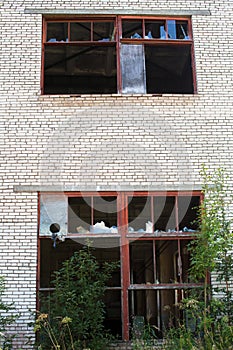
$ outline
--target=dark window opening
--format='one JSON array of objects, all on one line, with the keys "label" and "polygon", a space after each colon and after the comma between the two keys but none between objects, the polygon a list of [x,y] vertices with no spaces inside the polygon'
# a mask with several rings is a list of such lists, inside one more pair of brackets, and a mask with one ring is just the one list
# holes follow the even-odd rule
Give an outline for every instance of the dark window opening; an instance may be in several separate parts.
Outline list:
[{"label": "dark window opening", "polygon": [[181,276],[183,284],[184,283],[191,283],[195,281],[190,280],[189,272],[190,266],[191,268],[190,261],[190,252],[189,250],[190,240],[181,240],[180,243],[180,250],[182,266],[182,276]]},{"label": "dark window opening", "polygon": [[116,80],[116,52],[115,47],[109,46],[71,46],[64,45],[62,46],[57,45],[55,46],[45,46],[45,66],[44,85],[45,93],[54,94],[58,93],[67,94],[78,94],[85,93],[89,94],[98,93],[112,93],[116,92],[117,81]]},{"label": "dark window opening", "polygon": [[54,22],[56,23],[49,22],[47,25],[47,42],[67,42],[68,40],[68,23],[64,22],[58,23],[60,22]]},{"label": "dark window opening", "polygon": [[180,283],[181,271],[181,263],[180,258],[178,252],[178,240],[162,240],[157,242],[156,243],[156,259],[157,273],[157,277],[158,283]]},{"label": "dark window opening", "polygon": [[166,197],[159,196],[154,198],[154,210],[155,226],[155,230],[158,231],[163,231],[172,232],[176,231],[177,227],[175,216],[175,197],[170,197],[168,196]]},{"label": "dark window opening", "polygon": [[153,257],[153,248],[152,241],[147,242],[142,241],[138,242],[130,243],[130,283],[133,284],[156,283],[155,279],[155,275]]},{"label": "dark window opening", "polygon": [[71,41],[91,41],[91,22],[72,22],[70,25],[70,37]]},{"label": "dark window opening", "polygon": [[93,202],[94,210],[94,225],[95,223],[103,221],[107,227],[117,226],[117,198],[115,197],[94,197],[94,204]]},{"label": "dark window opening", "polygon": [[91,216],[91,197],[70,197],[68,200],[68,232],[75,233],[75,232],[79,232],[83,227],[83,230],[89,231],[90,227],[92,223]]},{"label": "dark window opening", "polygon": [[138,39],[143,37],[142,20],[124,20],[122,23],[122,37],[125,38]]},{"label": "dark window opening", "polygon": [[187,283],[191,282],[189,279],[190,258],[189,247],[190,240],[173,240],[141,241],[132,242],[130,245],[130,284],[172,284]]},{"label": "dark window opening", "polygon": [[145,23],[145,38],[148,39],[166,39],[165,25],[165,21],[156,21],[146,20]]},{"label": "dark window opening", "polygon": [[121,291],[117,290],[106,290],[104,298],[104,301],[106,309],[104,324],[106,328],[111,330],[111,333],[119,339],[121,339],[122,328],[121,311]]},{"label": "dark window opening", "polygon": [[146,79],[147,93],[193,93],[192,63],[191,60],[191,46],[157,46],[145,45],[145,55]]},{"label": "dark window opening", "polygon": [[179,196],[178,198],[179,218],[179,226],[181,230],[186,231],[193,230],[197,230],[199,227],[197,219],[198,217],[198,210],[200,203],[200,197],[196,196],[191,197],[189,196]]},{"label": "dark window opening", "polygon": [[178,304],[190,291],[182,288],[182,283],[194,283],[189,279],[190,258],[188,248],[190,240],[179,240],[175,239],[173,240],[138,241],[130,244],[130,277],[129,300],[129,313],[131,325],[131,337],[141,337],[145,328],[142,328],[147,324],[155,326],[156,333],[158,337],[163,337],[164,331],[172,325],[177,326],[180,320],[184,318],[183,312],[179,309]]},{"label": "dark window opening", "polygon": [[105,42],[112,41],[114,38],[114,23],[112,22],[94,22],[93,27],[93,40],[96,41],[101,41]]},{"label": "dark window opening", "polygon": [[129,232],[147,232],[148,225],[148,221],[151,221],[151,198],[149,197],[129,197],[128,203],[128,228]]}]

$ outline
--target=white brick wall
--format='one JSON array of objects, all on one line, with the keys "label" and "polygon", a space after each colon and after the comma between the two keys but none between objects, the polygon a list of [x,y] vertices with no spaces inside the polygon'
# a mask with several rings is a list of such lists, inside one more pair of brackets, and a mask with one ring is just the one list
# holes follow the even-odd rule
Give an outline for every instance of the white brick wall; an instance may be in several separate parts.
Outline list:
[{"label": "white brick wall", "polygon": [[[7,300],[15,302],[16,308],[22,313],[15,332],[23,334],[28,332],[29,309],[35,309],[37,240],[37,192],[13,192],[13,186],[22,185],[54,185],[79,187],[83,189],[98,188],[109,189],[134,188],[153,188],[157,186],[170,189],[185,186],[192,187],[200,184],[199,170],[203,162],[211,169],[224,165],[229,174],[229,185],[233,183],[233,166],[232,157],[233,143],[232,130],[233,126],[232,107],[232,73],[233,41],[232,28],[233,6],[230,0],[206,0],[174,1],[150,0],[146,2],[141,0],[82,1],[16,0],[0,1],[1,50],[0,103],[0,240],[1,255],[0,264],[0,273],[7,278]],[[195,55],[198,91],[198,95],[164,95],[158,98],[147,95],[123,96],[115,94],[111,96],[86,95],[80,98],[65,96],[40,96],[40,89],[42,15],[25,13],[25,8],[32,9],[76,10],[85,9],[92,13],[94,9],[114,11],[132,9],[136,12],[152,10],[178,10],[182,11],[195,10],[209,10],[211,15],[193,15],[192,19],[195,48]]]}]

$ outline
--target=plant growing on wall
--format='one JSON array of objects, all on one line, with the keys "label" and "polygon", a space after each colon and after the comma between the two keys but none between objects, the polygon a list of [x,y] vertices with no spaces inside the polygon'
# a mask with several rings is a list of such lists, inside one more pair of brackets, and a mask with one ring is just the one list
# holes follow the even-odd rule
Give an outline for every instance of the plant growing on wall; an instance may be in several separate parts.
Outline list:
[{"label": "plant growing on wall", "polygon": [[1,275],[0,278],[0,350],[2,349],[4,350],[8,350],[12,349],[12,342],[13,336],[8,333],[7,331],[7,327],[15,322],[15,321],[18,317],[18,315],[12,313],[13,309],[13,303],[9,304],[3,301],[3,295],[5,292],[5,286],[4,279]]},{"label": "plant growing on wall", "polygon": [[233,257],[232,253],[233,245],[233,236],[231,228],[232,223],[229,217],[229,201],[227,197],[225,181],[225,174],[224,170],[220,168],[212,175],[208,174],[207,169],[203,166],[201,174],[203,178],[203,188],[204,198],[200,206],[198,220],[200,231],[192,245],[191,250],[191,275],[197,279],[204,279],[204,298],[205,308],[207,307],[208,299],[208,279],[212,274],[217,276],[216,280],[221,287],[211,291],[211,297],[214,291],[220,292],[223,297],[226,315],[230,316],[228,320],[232,322],[232,312],[231,307],[232,292],[229,285],[233,277]]},{"label": "plant growing on wall", "polygon": [[[197,281],[204,280],[203,290],[196,291],[181,303],[180,307],[186,316],[188,315],[193,320],[198,320],[193,330],[187,324],[187,319],[184,320],[177,329],[172,329],[168,332],[167,349],[172,349],[175,345],[177,349],[202,349],[208,350],[217,349],[222,350],[231,349],[233,342],[233,301],[231,285],[233,280],[233,236],[231,226],[232,223],[229,217],[229,202],[227,195],[224,170],[220,168],[212,175],[208,173],[207,169],[203,167],[201,173],[203,180],[203,192],[204,196],[198,211],[198,218],[199,232],[190,246],[191,260],[190,276]],[[220,287],[210,287],[217,282]]]},{"label": "plant growing on wall", "polygon": [[[47,316],[43,318],[39,316],[36,322],[35,331],[42,330],[39,338],[42,349],[79,349],[88,348],[95,350],[103,350],[107,342],[107,336],[103,325],[104,319],[104,307],[103,298],[106,285],[113,271],[118,265],[118,263],[110,263],[106,262],[101,266],[93,255],[90,246],[88,245],[79,251],[75,252],[73,256],[68,260],[64,262],[62,268],[56,272],[53,283],[55,289],[50,298],[47,299],[48,310],[43,310]],[[69,320],[69,322],[64,322],[64,320]]]}]

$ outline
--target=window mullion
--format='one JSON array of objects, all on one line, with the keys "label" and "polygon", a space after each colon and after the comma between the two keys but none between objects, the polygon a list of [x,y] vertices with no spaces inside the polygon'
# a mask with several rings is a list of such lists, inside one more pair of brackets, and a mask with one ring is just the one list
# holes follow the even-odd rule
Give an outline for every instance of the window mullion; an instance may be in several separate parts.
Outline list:
[{"label": "window mullion", "polygon": [[182,268],[182,264],[181,253],[180,244],[180,240],[179,238],[177,242],[178,244],[178,271],[179,281],[177,282],[182,283],[183,283],[182,280],[183,282],[182,273],[183,275]]},{"label": "window mullion", "polygon": [[165,27],[166,39],[168,39],[168,27],[167,20],[165,20]]},{"label": "window mullion", "polygon": [[67,34],[68,38],[68,42],[72,41],[71,40],[71,32],[70,34],[71,28],[71,24],[72,23],[68,22],[68,33]]},{"label": "window mullion", "polygon": [[178,207],[178,197],[176,194],[175,199],[175,217],[176,227],[176,231],[179,232],[179,222]]},{"label": "window mullion", "polygon": [[95,197],[91,196],[91,224],[93,228],[94,222],[94,198]]},{"label": "window mullion", "polygon": [[93,41],[94,37],[94,23],[95,22],[91,21],[91,41]]}]

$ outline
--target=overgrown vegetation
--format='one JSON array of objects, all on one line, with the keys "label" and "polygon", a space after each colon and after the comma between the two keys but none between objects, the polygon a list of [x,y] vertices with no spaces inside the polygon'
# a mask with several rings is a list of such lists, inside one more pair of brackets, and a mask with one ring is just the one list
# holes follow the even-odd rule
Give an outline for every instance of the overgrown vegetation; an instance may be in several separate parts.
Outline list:
[{"label": "overgrown vegetation", "polygon": [[[200,206],[198,218],[199,232],[196,238],[190,246],[191,260],[191,265],[190,274],[192,279],[196,281],[204,280],[204,284],[203,289],[190,292],[188,298],[183,300],[178,306],[183,313],[184,317],[178,328],[172,328],[167,332],[165,348],[168,349],[200,350],[198,349],[209,350],[217,349],[222,350],[233,349],[233,297],[232,292],[233,270],[233,236],[231,226],[231,222],[227,214],[229,211],[225,185],[225,174],[223,169],[218,169],[215,174],[211,176],[203,166],[202,175],[204,184],[203,189],[204,198]],[[209,283],[210,276],[217,276],[216,280],[212,279],[212,284]],[[210,287],[218,283],[219,287]],[[187,317],[193,322],[187,322]]]},{"label": "overgrown vegetation", "polygon": [[149,324],[145,324],[141,329],[137,329],[135,326],[132,330],[132,350],[149,350],[154,349],[155,344],[157,343],[156,328],[156,327]]},{"label": "overgrown vegetation", "polygon": [[12,348],[12,344],[13,336],[8,332],[7,327],[15,322],[15,321],[18,317],[18,315],[12,313],[14,308],[12,302],[11,304],[3,302],[3,295],[5,291],[5,286],[4,279],[1,275],[0,278],[0,350],[11,350]]},{"label": "overgrown vegetation", "polygon": [[75,252],[73,256],[68,260],[64,262],[62,268],[55,273],[53,282],[55,290],[50,297],[46,299],[47,308],[38,316],[35,326],[35,331],[39,333],[38,339],[39,343],[38,349],[75,350],[87,348],[94,350],[105,350],[109,337],[103,325],[104,319],[104,305],[103,298],[106,284],[110,277],[112,272],[117,268],[118,263],[104,263],[101,267],[92,253],[89,244],[79,251]]}]

